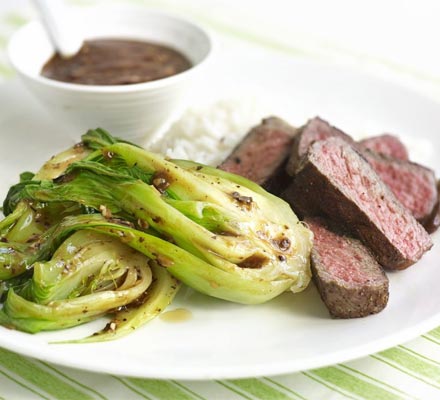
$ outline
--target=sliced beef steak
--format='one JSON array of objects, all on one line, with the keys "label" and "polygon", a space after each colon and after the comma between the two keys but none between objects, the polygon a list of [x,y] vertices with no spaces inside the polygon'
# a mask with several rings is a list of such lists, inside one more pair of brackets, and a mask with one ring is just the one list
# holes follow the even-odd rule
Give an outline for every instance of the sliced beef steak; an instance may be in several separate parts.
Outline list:
[{"label": "sliced beef steak", "polygon": [[[424,224],[430,219],[438,197],[435,174],[432,170],[404,159],[407,155],[406,147],[396,137],[389,135],[383,135],[356,143],[352,138],[340,130],[332,126],[327,122],[317,117],[308,121],[306,125],[301,128],[293,141],[292,152],[287,165],[287,172],[293,176],[306,152],[312,143],[332,137],[338,137],[351,144],[363,154],[383,180],[391,189],[399,201],[412,212],[418,221]],[[377,152],[373,152],[367,148],[374,148]],[[386,155],[378,153],[388,153]]]},{"label": "sliced beef steak", "polygon": [[408,152],[406,146],[400,141],[398,137],[390,134],[385,134],[376,136],[364,139],[358,142],[358,145],[363,149],[367,149],[379,154],[392,158],[407,161],[409,160]]},{"label": "sliced beef steak", "polygon": [[400,202],[411,211],[415,218],[424,225],[429,219],[437,202],[438,194],[435,174],[432,170],[415,163],[408,161],[394,159],[366,150],[362,154],[381,178],[390,188]]},{"label": "sliced beef steak", "polygon": [[333,137],[313,143],[301,163],[293,182],[282,196],[290,203],[294,210],[303,215],[323,215],[340,224],[350,231],[370,248],[381,265],[391,269],[403,269],[415,263],[433,245],[430,236],[416,220],[408,209],[399,202],[389,188],[380,178],[363,156],[348,143],[340,138]]},{"label": "sliced beef steak", "polygon": [[286,188],[290,179],[285,170],[285,167],[292,143],[292,138],[297,130],[281,119],[276,117],[271,117],[263,120],[261,124],[253,128],[236,148],[232,152],[225,161],[220,164],[217,168],[240,175],[255,182],[274,194],[278,193]]},{"label": "sliced beef steak", "polygon": [[362,317],[379,312],[386,306],[389,296],[389,282],[382,268],[368,249],[358,240],[330,230],[328,226],[322,219],[308,218],[305,221],[314,234],[314,244],[311,256],[311,267],[314,281],[322,299],[332,316],[338,318],[353,318]]},{"label": "sliced beef steak", "polygon": [[291,176],[294,176],[299,165],[302,157],[306,154],[309,147],[312,143],[332,137],[339,137],[350,143],[354,143],[354,141],[351,137],[335,127],[330,125],[328,122],[316,116],[315,118],[311,119],[303,126],[299,129],[293,140],[292,148],[286,169]]}]

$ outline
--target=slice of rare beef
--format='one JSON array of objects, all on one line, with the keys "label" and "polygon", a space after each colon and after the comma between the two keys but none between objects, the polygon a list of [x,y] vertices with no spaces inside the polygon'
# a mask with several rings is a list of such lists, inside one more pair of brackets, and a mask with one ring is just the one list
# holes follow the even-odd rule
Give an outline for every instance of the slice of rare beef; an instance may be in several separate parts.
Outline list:
[{"label": "slice of rare beef", "polygon": [[285,166],[290,150],[292,142],[292,138],[297,130],[280,118],[274,117],[263,119],[262,123],[251,129],[251,130],[232,152],[217,168],[240,175],[255,182],[274,194],[278,193],[286,188],[290,179],[285,170]]},{"label": "slice of rare beef", "polygon": [[289,175],[294,176],[299,165],[302,157],[306,154],[309,147],[312,143],[332,137],[339,137],[350,143],[354,143],[354,140],[348,135],[319,117],[312,118],[305,125],[298,129],[298,131],[293,140],[292,148],[286,168]]},{"label": "slice of rare beef", "polygon": [[316,218],[306,218],[305,221],[314,234],[314,243],[311,255],[311,266],[313,279],[322,299],[332,316],[338,318],[353,318],[362,317],[379,312],[386,306],[389,296],[389,281],[382,268],[368,249],[358,240],[344,235],[330,229],[328,225],[324,220]]},{"label": "slice of rare beef", "polygon": [[437,182],[434,171],[418,164],[409,161],[394,159],[372,152],[368,150],[364,150],[362,154],[381,178],[390,188],[397,198],[405,207],[409,209],[417,220],[425,226],[433,212],[437,202],[438,197]]},{"label": "slice of rare beef", "polygon": [[406,161],[410,160],[406,146],[402,143],[398,137],[390,134],[383,134],[376,136],[370,137],[359,141],[358,144],[362,149],[367,149],[376,153],[392,158]]},{"label": "slice of rare beef", "polygon": [[333,137],[313,143],[301,163],[294,180],[282,196],[289,202],[294,210],[303,215],[324,215],[351,232],[370,248],[381,265],[391,269],[403,269],[413,264],[421,258],[424,253],[432,247],[432,242],[428,233],[417,221],[409,210],[403,206],[362,155],[348,143],[340,138]]}]

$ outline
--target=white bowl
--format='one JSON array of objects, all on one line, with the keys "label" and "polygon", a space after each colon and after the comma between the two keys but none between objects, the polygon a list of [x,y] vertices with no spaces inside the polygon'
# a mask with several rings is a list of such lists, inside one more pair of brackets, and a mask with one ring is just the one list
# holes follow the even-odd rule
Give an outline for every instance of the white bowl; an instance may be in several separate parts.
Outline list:
[{"label": "white bowl", "polygon": [[76,139],[89,128],[103,127],[115,135],[142,145],[154,139],[183,110],[189,89],[205,64],[212,47],[211,39],[205,30],[191,22],[177,17],[136,7],[108,7],[81,11],[81,34],[86,38],[129,38],[160,43],[171,46],[186,55],[193,65],[190,69],[170,77],[149,82],[134,84],[105,86],[74,84],[51,80],[40,75],[41,68],[55,51],[41,23],[37,21],[29,23],[14,34],[8,45],[8,56],[13,66],[26,85],[47,107],[51,116],[59,120],[61,124],[68,124],[78,132]]}]

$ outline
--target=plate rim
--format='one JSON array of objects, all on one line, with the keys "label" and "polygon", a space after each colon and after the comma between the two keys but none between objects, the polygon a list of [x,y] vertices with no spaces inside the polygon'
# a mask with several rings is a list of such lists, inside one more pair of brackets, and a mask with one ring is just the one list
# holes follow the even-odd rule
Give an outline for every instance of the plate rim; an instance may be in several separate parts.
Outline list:
[{"label": "plate rim", "polygon": [[[274,376],[299,372],[329,366],[343,362],[348,362],[394,347],[399,344],[404,343],[440,325],[440,311],[439,314],[430,318],[419,324],[401,331],[399,335],[389,335],[364,345],[355,347],[355,353],[353,348],[335,352],[324,357],[316,356],[301,364],[297,362],[288,361],[284,363],[266,363],[256,364],[251,371],[242,372],[238,366],[236,373],[234,367],[211,367],[208,373],[204,367],[192,367],[187,373],[183,367],[171,373],[166,372],[168,368],[153,368],[150,373],[141,372],[136,369],[123,371],[110,365],[96,367],[92,365],[80,363],[75,361],[69,362],[52,355],[42,357],[39,352],[32,349],[28,351],[21,348],[5,349],[28,357],[81,371],[86,371],[95,373],[115,375],[126,377],[149,379],[161,379],[168,380],[173,379],[189,381],[200,381],[230,379],[242,379]],[[0,327],[0,336],[2,330],[7,328]],[[0,342],[1,348],[5,343]]]}]

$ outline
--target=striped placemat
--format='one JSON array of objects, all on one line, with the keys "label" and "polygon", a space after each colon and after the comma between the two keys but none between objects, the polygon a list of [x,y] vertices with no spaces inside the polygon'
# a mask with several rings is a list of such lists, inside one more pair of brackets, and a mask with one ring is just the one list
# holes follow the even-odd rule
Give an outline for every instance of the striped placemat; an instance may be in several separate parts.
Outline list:
[{"label": "striped placemat", "polygon": [[0,349],[0,399],[120,399],[195,400],[228,399],[271,400],[300,399],[360,399],[383,400],[412,399],[440,399],[440,327],[410,342],[355,361],[283,376],[230,380],[206,381],[189,381],[143,379],[122,377],[86,372],[57,366],[20,356],[5,349]]},{"label": "striped placemat", "polygon": [[[373,400],[414,399],[440,399],[440,326],[410,342],[355,361],[283,376],[230,380],[206,381],[190,381],[141,379],[91,373],[57,366],[41,361],[28,358],[0,348],[0,399],[155,399],[159,400],[264,399],[369,399]],[[257,8],[257,4],[244,0],[239,6],[231,1],[212,0],[212,12],[207,12],[202,0],[173,1],[169,0],[130,0],[136,3],[181,13],[200,20],[218,34],[264,47],[272,51],[280,51],[296,57],[319,59],[350,65],[415,88],[440,99],[440,67],[435,74],[435,59],[418,66],[410,65],[402,59],[390,59],[364,48],[344,47],[337,41],[298,33],[289,37],[295,39],[287,41],[257,21],[258,9],[252,14],[250,6]],[[0,80],[13,78],[13,73],[7,63],[4,51],[9,35],[34,14],[25,0],[3,0],[0,6]],[[387,2],[372,2],[371,8],[391,7],[399,2],[391,0]],[[70,0],[77,5],[87,5],[99,2],[89,0]],[[337,1],[337,5],[351,7],[348,0]],[[425,7],[436,7],[435,2],[426,2]],[[310,3],[323,5],[328,2],[315,0]],[[234,7],[234,18],[230,17],[230,7]],[[412,3],[414,7],[419,4],[416,0],[404,3]],[[273,7],[281,1],[271,1]],[[298,5],[302,2],[292,1]]]}]

